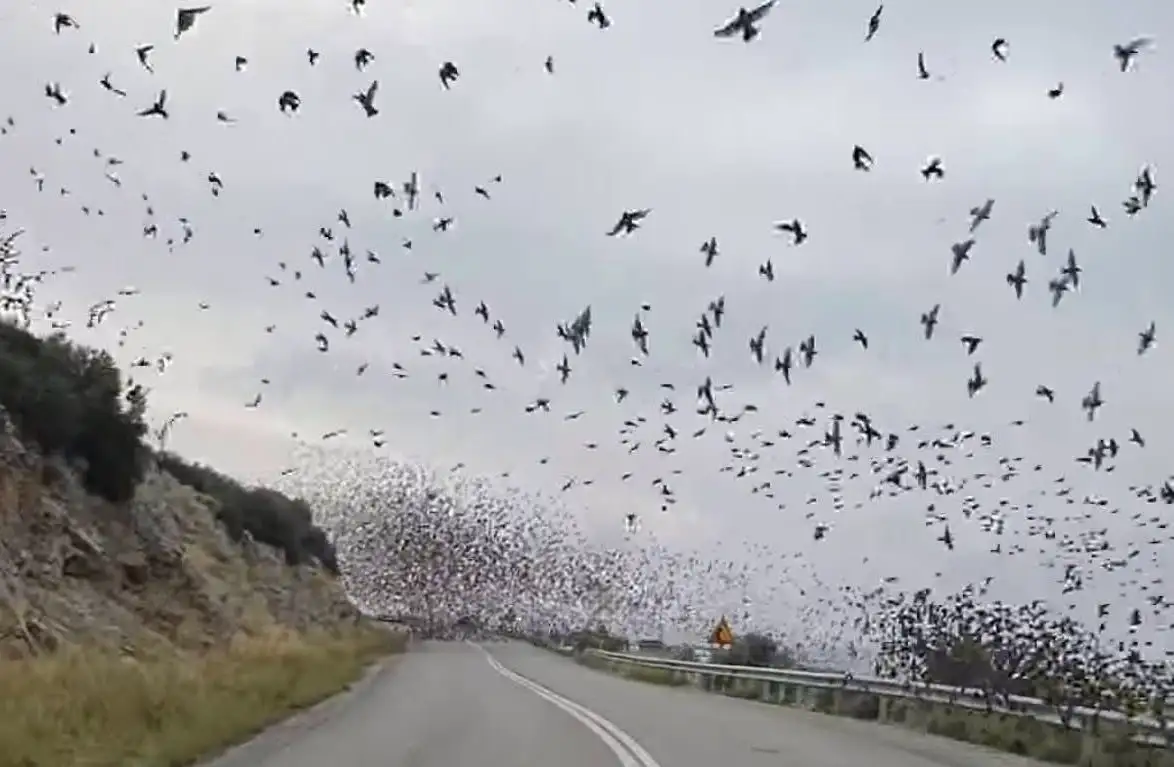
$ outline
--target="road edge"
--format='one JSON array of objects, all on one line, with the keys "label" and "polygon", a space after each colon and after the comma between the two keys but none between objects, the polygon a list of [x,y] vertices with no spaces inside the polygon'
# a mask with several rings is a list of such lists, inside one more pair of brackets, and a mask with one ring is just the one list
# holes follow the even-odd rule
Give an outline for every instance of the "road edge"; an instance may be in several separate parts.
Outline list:
[{"label": "road edge", "polygon": [[392,674],[404,653],[398,653],[380,659],[367,666],[361,677],[340,692],[274,723],[247,740],[214,753],[208,754],[194,763],[194,767],[255,767],[291,746],[298,740],[329,721],[344,715],[346,710],[360,703],[375,687],[377,683]]}]

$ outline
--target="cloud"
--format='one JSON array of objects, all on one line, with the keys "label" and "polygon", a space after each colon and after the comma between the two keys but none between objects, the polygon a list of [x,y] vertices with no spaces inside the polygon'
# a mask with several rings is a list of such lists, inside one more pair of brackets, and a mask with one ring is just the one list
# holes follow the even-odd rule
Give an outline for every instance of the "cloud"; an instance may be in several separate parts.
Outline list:
[{"label": "cloud", "polygon": [[[24,228],[27,267],[77,267],[45,282],[42,301],[60,300],[79,340],[111,346],[122,361],[173,351],[174,367],[150,381],[156,420],[182,408],[193,415],[172,437],[178,449],[246,477],[272,477],[298,459],[297,443],[347,428],[351,446],[366,450],[368,429],[385,429],[388,455],[487,475],[555,494],[569,477],[595,480],[564,495],[589,530],[615,536],[628,510],[641,514],[645,540],[747,562],[763,620],[785,622],[803,602],[794,583],[871,586],[887,575],[953,587],[997,573],[996,592],[1016,597],[1057,596],[1064,563],[1089,561],[1078,545],[1099,528],[1124,550],[1158,534],[1130,518],[1148,513],[1128,488],[1165,480],[1172,425],[1166,383],[1174,378],[1163,330],[1174,325],[1163,189],[1135,219],[1120,208],[1141,165],[1165,167],[1173,103],[1162,51],[1143,53],[1134,72],[1116,71],[1112,43],[1169,29],[1174,16],[1139,2],[1119,2],[1110,13],[1053,2],[887,10],[875,41],[861,42],[871,4],[778,6],[753,45],[713,40],[711,30],[734,9],[712,1],[675,9],[615,4],[611,29],[592,28],[579,4],[374,3],[361,19],[332,4],[218,4],[178,44],[170,40],[173,9],[129,0],[100,14],[77,10],[81,28],[54,35],[43,8],[9,12],[0,63],[17,74],[7,106],[17,125],[0,139],[0,188],[11,222]],[[867,466],[890,456],[874,445],[853,465],[812,447],[813,469],[796,468],[794,453],[826,430],[830,413],[867,412],[881,431],[902,433],[901,457],[937,465],[958,491],[869,501],[880,479]],[[993,447],[943,464],[905,429],[989,432]],[[990,552],[999,540],[961,507],[966,495],[1004,515],[1004,549],[1050,525],[1057,537],[1014,557]],[[414,170],[423,178],[422,209],[399,218],[371,193],[376,179],[399,185]],[[966,237],[970,207],[996,199],[969,263],[949,275],[950,244]],[[1084,269],[1081,288],[1052,310],[1045,288],[1071,247]],[[813,333],[820,355],[786,387],[769,362]],[[695,388],[710,375],[728,414],[757,404],[736,423],[711,423],[695,413]],[[708,361],[690,343],[696,322],[719,295],[729,309]],[[554,332],[589,305],[595,322],[587,350],[577,356]],[[1097,473],[1073,459],[1110,436],[1123,446],[1114,474]],[[86,331],[84,307],[133,285],[106,326]],[[623,209],[651,207],[645,226],[628,238],[603,236]],[[644,302],[653,354],[636,366],[629,326]],[[1033,251],[1026,228],[1058,209],[1047,257]],[[376,305],[380,311],[348,339],[319,319],[324,309],[343,323]],[[381,115],[368,121],[350,96],[378,78]],[[166,122],[134,117],[165,86],[173,116]],[[1107,402],[1095,423],[1086,421],[1078,405],[1095,380]],[[987,489],[975,474],[1000,475],[1000,458],[1019,458],[1019,477]],[[1017,302],[1003,278],[1023,258],[1028,268],[1028,294]],[[772,223],[800,217],[811,237],[797,248]],[[947,552],[925,506],[947,516],[959,548]],[[746,341],[767,325],[768,365],[753,364]],[[841,511],[820,472],[839,466],[860,476],[840,480]],[[45,80],[61,82],[71,103],[56,110],[40,95]],[[275,99],[288,87],[304,98],[298,116],[279,115]],[[927,184],[916,172],[931,154],[943,158],[945,179]],[[871,174],[854,172],[849,156],[858,142],[877,158]],[[917,317],[940,302],[938,336],[925,342]],[[451,59],[463,73],[450,92],[441,89],[436,69]],[[1156,321],[1159,345],[1139,358],[1136,333]],[[978,360],[991,384],[972,399],[964,386]],[[502,340],[472,312],[480,300],[507,329]],[[154,41],[154,76],[137,65],[132,47]],[[356,255],[356,279],[347,279],[336,251],[344,239]],[[1011,40],[1010,61],[996,64],[987,49],[997,35]],[[457,318],[429,303],[446,285],[457,299]],[[707,271],[698,247],[712,235],[722,251]],[[664,511],[652,479],[666,479],[678,501]],[[131,95],[120,100],[96,84],[105,71]],[[673,454],[655,450],[668,422],[678,431]],[[370,68],[358,73],[351,57],[360,46],[376,53]],[[1111,222],[1102,232],[1083,221],[1094,203]],[[565,351],[574,371],[564,387],[553,369]],[[966,332],[985,339],[971,359],[957,338]],[[1057,476],[1072,482],[1074,505],[1054,495]],[[923,50],[934,79],[916,79],[916,53]],[[553,399],[551,414],[524,412],[538,396]],[[165,246],[181,236],[180,215],[192,222],[192,242]],[[421,355],[436,340],[464,356]],[[1032,395],[1040,383],[1057,389],[1053,406]],[[1116,592],[1118,574],[1100,573],[1101,592]],[[330,255],[325,269],[309,258],[315,243]],[[1127,444],[1131,427],[1147,436],[1145,450]],[[1119,515],[1079,500],[1109,497]],[[453,216],[450,232],[433,232],[434,217]],[[816,523],[833,525],[825,542],[812,539]],[[213,198],[207,176],[214,171],[226,186]],[[1158,552],[1143,577],[1169,568]],[[869,334],[868,351],[851,340],[857,327]],[[327,353],[314,346],[319,330],[332,339]],[[516,344],[527,353],[524,368],[509,357]],[[773,498],[750,487],[771,477]],[[770,558],[794,555],[786,575]],[[1066,92],[1056,101],[1044,94],[1060,80]],[[819,422],[807,431],[793,424],[805,414]],[[315,69],[305,59],[310,46],[323,53]],[[36,194],[29,165],[47,179]],[[769,258],[776,281],[756,275]],[[217,124],[219,109],[239,122]]]}]

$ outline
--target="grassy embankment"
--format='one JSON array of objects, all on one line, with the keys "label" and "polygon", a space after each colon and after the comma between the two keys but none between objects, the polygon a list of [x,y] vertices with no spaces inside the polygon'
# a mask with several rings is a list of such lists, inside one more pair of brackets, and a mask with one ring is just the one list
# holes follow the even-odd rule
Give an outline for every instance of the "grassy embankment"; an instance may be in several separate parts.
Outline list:
[{"label": "grassy embankment", "polygon": [[611,665],[600,659],[590,655],[581,654],[575,657],[580,664],[597,670],[613,673],[633,680],[651,684],[676,687],[691,684],[688,680],[667,670],[623,664],[624,665]]},{"label": "grassy embankment", "polygon": [[331,633],[298,634],[276,629],[257,636],[241,635],[226,644],[200,652],[166,649],[133,659],[100,649],[72,648],[20,661],[0,661],[0,764],[4,767],[180,767],[246,739],[277,721],[349,687],[374,660],[404,649],[406,636],[364,626]]}]

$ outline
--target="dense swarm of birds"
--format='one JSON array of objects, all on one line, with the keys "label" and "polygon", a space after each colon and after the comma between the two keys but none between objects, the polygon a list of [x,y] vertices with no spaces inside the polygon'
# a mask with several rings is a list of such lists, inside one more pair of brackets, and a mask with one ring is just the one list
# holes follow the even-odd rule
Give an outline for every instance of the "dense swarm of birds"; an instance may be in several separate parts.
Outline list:
[{"label": "dense swarm of birds", "polygon": [[[850,404],[820,399],[802,405],[799,417],[781,423],[740,392],[728,373],[708,364],[716,347],[735,347],[782,392],[816,371],[825,344],[850,343],[869,355],[878,334],[856,327],[849,338],[831,339],[815,330],[784,338],[763,318],[749,337],[734,338],[725,318],[734,305],[721,291],[699,306],[690,329],[661,327],[648,301],[624,313],[631,349],[628,380],[613,384],[613,416],[619,453],[647,459],[615,478],[592,475],[592,454],[618,447],[590,438],[553,499],[510,488],[525,477],[468,478],[459,466],[438,474],[379,456],[397,438],[376,425],[359,434],[342,425],[315,438],[291,434],[311,451],[284,471],[282,481],[313,501],[336,537],[350,588],[373,609],[503,621],[508,616],[538,630],[564,630],[579,621],[610,620],[644,631],[670,624],[696,630],[720,610],[746,622],[757,620],[753,582],[780,589],[804,578],[802,624],[836,631],[851,656],[869,651],[883,673],[985,682],[1004,692],[1024,689],[1023,678],[1052,695],[1166,697],[1172,680],[1159,636],[1171,626],[1162,580],[1153,571],[1159,545],[1171,539],[1164,509],[1174,503],[1174,478],[1155,476],[1123,504],[1079,489],[1082,477],[1108,474],[1147,445],[1145,423],[1108,427],[1063,469],[1000,451],[1001,434],[967,427],[966,422],[894,424]],[[1018,608],[988,598],[985,586],[936,602],[927,590],[905,595],[896,577],[869,591],[826,583],[802,551],[751,572],[721,559],[675,552],[646,529],[641,508],[614,509],[625,540],[615,547],[593,544],[566,509],[575,491],[602,482],[652,488],[661,512],[672,514],[686,477],[685,444],[716,443],[726,456],[718,469],[732,494],[742,491],[785,512],[808,550],[835,540],[837,515],[886,498],[919,509],[941,548],[953,552],[960,536],[988,535],[992,555],[1041,554],[1066,596],[1100,578],[1112,579],[1120,601],[1097,606],[1098,628],[1088,632],[1041,604]],[[240,258],[240,280],[299,296],[313,325],[303,340],[329,363],[350,338],[382,334],[381,303],[343,305],[325,298],[326,274],[347,284],[380,279],[387,262],[408,263],[424,237],[440,249],[468,205],[491,203],[508,190],[505,176],[491,173],[460,191],[428,187],[420,172],[383,176],[374,171],[363,193],[382,223],[404,224],[394,255],[379,252],[385,237],[361,245],[364,203],[332,204],[303,249],[270,262]],[[506,410],[506,375],[551,377],[515,414],[569,428],[588,413],[557,396],[592,355],[592,330],[612,306],[581,305],[551,324],[559,349],[524,347],[507,324],[510,296],[494,300],[449,277],[436,261],[416,274],[422,298],[413,310],[480,327],[484,339],[472,350],[422,332],[411,334],[414,360],[390,363],[387,386],[406,378],[432,377],[444,402],[427,414],[443,426],[448,414]],[[56,12],[44,18],[44,34],[85,50],[95,64],[43,85],[45,108],[68,114],[82,89],[102,89],[115,109],[182,138],[171,126],[189,103],[154,64],[158,45],[187,45],[189,35],[217,35],[217,7],[179,7],[172,28],[130,50],[108,52],[88,37],[85,13]],[[135,183],[134,161],[94,146],[88,150],[105,189],[75,195],[67,179],[42,172],[37,157],[28,157],[27,195],[53,195],[62,226],[78,226],[76,216],[114,218],[115,195],[133,196],[141,218],[134,233],[175,255],[198,239],[202,221],[167,211]],[[1044,208],[1037,219],[1021,223],[1024,257],[1012,256],[999,291],[1059,309],[1082,291],[1085,268],[1073,247],[1056,246],[1052,229],[1060,211]],[[34,300],[40,286],[94,267],[58,265],[49,248],[21,258],[10,241],[1,260],[4,311],[29,327],[74,331],[60,303]],[[943,341],[949,307],[929,299],[910,312],[908,331],[924,342],[954,346],[966,361],[967,376],[956,385],[972,399],[981,398],[1000,373],[983,365],[984,336],[971,330]],[[307,71],[345,55],[357,78],[354,92],[335,94],[361,120],[395,119],[377,75],[378,52],[361,46],[353,52],[311,47],[298,57]],[[1099,426],[1114,397],[1098,380],[1056,382],[1045,371],[1024,398]],[[1157,194],[1156,169],[1147,165],[1121,180],[1119,200],[1090,205],[1080,216],[1092,232],[1126,226],[1149,213]],[[998,215],[994,197],[958,212],[966,231],[942,253],[942,271],[957,276],[980,251],[979,239]],[[247,217],[247,190],[234,198],[233,174],[183,147],[175,170],[215,199],[232,198],[236,218]],[[134,314],[138,289],[129,287],[86,307],[86,329],[121,321],[117,344],[123,349],[145,322]],[[763,31],[781,11],[772,1],[738,11],[712,31],[713,45],[764,44]],[[649,381],[655,353],[671,338],[696,353],[696,379]],[[317,85],[275,91],[268,106],[289,126],[306,111],[328,108]],[[600,247],[660,225],[653,207],[634,207],[599,225]],[[1128,77],[1151,45],[1143,36],[1093,52],[1115,76]],[[790,212],[767,228],[796,250],[821,236]],[[857,143],[844,147],[843,168],[866,176],[884,166],[885,154]],[[132,379],[164,374],[174,361],[172,351],[142,352],[131,360]],[[436,63],[436,87],[456,96],[472,68],[447,59]],[[725,254],[716,234],[682,245],[707,270]],[[601,32],[620,25],[601,2],[569,3]],[[955,655],[968,642],[980,644],[984,671],[958,675]],[[909,53],[910,78],[937,82],[932,51]],[[1011,41],[998,36],[981,55],[997,67],[1014,67]],[[1136,330],[1136,357],[1153,355],[1159,334],[1154,320]],[[945,180],[948,164],[935,155],[916,170],[926,185]],[[63,148],[88,140],[83,114],[53,141]],[[208,131],[262,117],[219,110],[207,116]],[[241,397],[241,409],[265,409],[269,377]],[[772,283],[781,277],[769,253],[745,277]],[[885,34],[881,5],[862,24],[864,44]],[[1114,515],[1140,533],[1118,547],[1106,521]],[[338,457],[331,446],[358,437],[369,458]],[[801,476],[814,477],[823,491],[800,498],[787,486]],[[162,444],[189,414],[182,410],[162,419],[157,436]],[[27,129],[25,116],[11,115],[0,124],[0,141]],[[475,382],[482,397],[444,393],[458,377]],[[243,74],[255,63],[246,50],[221,63]],[[297,332],[270,318],[259,332],[272,336]],[[552,54],[534,65],[549,77],[559,72]],[[763,539],[749,553],[769,561],[773,544]],[[1059,100],[1069,91],[1061,82],[1039,96]],[[715,587],[735,602],[705,606]],[[349,0],[349,13],[362,18],[367,0]],[[265,228],[246,223],[248,237],[264,240]],[[659,403],[651,412],[632,407],[650,396]],[[353,369],[362,378],[371,361]],[[427,229],[406,226],[424,218]]]},{"label": "dense swarm of birds", "polygon": [[[1123,641],[1116,647],[1105,647],[1098,634],[1066,616],[1053,616],[1041,602],[1022,605],[983,602],[977,589],[970,589],[939,602],[931,601],[929,590],[920,590],[907,599],[899,599],[891,621],[882,628],[888,635],[881,644],[888,652],[878,660],[878,670],[887,675],[951,684],[989,692],[991,702],[1011,703],[1011,696],[1039,697],[1064,709],[1072,706],[1147,714],[1167,699],[1174,683],[1174,669],[1168,664],[1144,658],[1136,649],[1128,649]],[[1140,610],[1134,607],[1128,619],[1135,628],[1141,624]],[[1109,616],[1110,605],[1097,606],[1102,622]]]},{"label": "dense swarm of birds", "polygon": [[[722,569],[684,553],[601,545],[580,529],[573,515],[552,499],[537,498],[518,491],[505,491],[483,478],[440,474],[371,454],[353,456],[339,473],[337,461],[320,462],[323,472],[301,471],[289,488],[313,503],[336,545],[350,594],[374,614],[417,616],[436,626],[450,626],[465,618],[481,625],[544,633],[565,633],[601,623],[639,634],[656,630],[648,621],[650,604],[680,611],[662,618],[680,624],[695,623],[701,583],[648,578],[648,573],[669,564],[683,573],[705,566],[732,591],[744,590],[746,574],[728,564]],[[523,512],[543,508],[543,516]]]}]

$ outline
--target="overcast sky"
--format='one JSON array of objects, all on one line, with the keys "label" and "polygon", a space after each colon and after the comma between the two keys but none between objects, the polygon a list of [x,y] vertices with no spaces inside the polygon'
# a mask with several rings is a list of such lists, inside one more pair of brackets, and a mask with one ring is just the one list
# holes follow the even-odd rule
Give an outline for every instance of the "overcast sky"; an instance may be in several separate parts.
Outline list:
[{"label": "overcast sky", "polygon": [[[46,282],[39,296],[81,341],[115,347],[122,362],[175,354],[165,374],[135,371],[152,389],[155,423],[182,409],[192,416],[173,431],[171,447],[245,478],[271,478],[295,464],[319,485],[333,481],[334,465],[299,459],[298,444],[347,428],[351,447],[368,448],[367,429],[386,430],[384,454],[446,470],[499,475],[538,494],[557,493],[570,477],[595,482],[562,495],[587,530],[619,539],[627,511],[640,514],[641,531],[624,545],[662,545],[759,563],[754,606],[762,620],[783,621],[817,572],[827,584],[872,587],[888,574],[949,589],[994,574],[1003,596],[1057,596],[1064,561],[1096,568],[1061,545],[1102,527],[1122,557],[1137,542],[1149,578],[1161,571],[1146,541],[1168,534],[1128,519],[1165,510],[1134,500],[1127,487],[1167,479],[1174,417],[1168,392],[1174,366],[1163,340],[1174,310],[1162,170],[1170,155],[1171,65],[1160,46],[1174,14],[1151,3],[888,3],[873,41],[864,43],[872,3],[782,2],[750,45],[711,36],[736,7],[712,0],[678,6],[610,1],[608,30],[588,23],[586,2],[374,2],[358,17],[342,2],[218,2],[176,43],[172,5],[125,0],[99,10],[65,6],[81,27],[54,34],[50,8],[19,4],[0,13],[11,128],[0,140],[0,200],[12,225],[26,228],[24,269],[77,267]],[[938,433],[944,424],[991,434],[993,445],[940,470],[955,485],[1005,456],[1022,457],[1023,475],[985,491],[976,480],[952,496],[918,491],[871,503],[870,447],[841,484],[845,508],[837,513],[821,473],[838,461],[816,448],[811,469],[796,467],[795,451],[824,432],[830,413],[868,413],[880,431]],[[718,395],[725,413],[758,405],[736,424],[712,424],[695,413],[694,389],[706,376],[734,388]],[[787,388],[769,361],[814,333],[820,354]],[[950,276],[950,245],[967,237],[970,207],[997,200],[966,265]],[[415,170],[422,180],[420,210],[393,218],[398,201],[374,199],[375,180],[398,186]],[[729,310],[706,361],[690,343],[696,321],[719,294]],[[1080,288],[1053,310],[1046,287],[1072,248],[1083,269]],[[1121,208],[1141,167],[1149,163],[1160,186],[1150,207],[1131,219]],[[968,493],[987,508],[1009,499],[1002,543],[962,511]],[[577,357],[554,331],[589,305],[595,322],[587,350]],[[1097,473],[1073,459],[1109,436],[1123,444],[1114,474]],[[1117,69],[1112,47],[1146,34],[1159,40],[1126,74]],[[348,339],[318,318],[323,309],[343,322],[378,304],[379,314]],[[629,329],[643,302],[652,352],[637,368]],[[1055,520],[1056,540],[1027,539],[1026,502]],[[630,237],[604,236],[623,209],[653,209]],[[1046,257],[1027,240],[1028,227],[1056,209]],[[947,518],[957,546],[948,552],[925,518],[928,503]],[[378,78],[378,116],[369,120],[350,96]],[[117,297],[117,310],[97,329],[85,328],[87,306]],[[618,442],[622,421],[644,415],[635,455]],[[758,452],[758,474],[739,478],[731,446]],[[1100,380],[1106,405],[1090,424],[1079,401]],[[1023,258],[1029,282],[1019,302],[1003,277]],[[166,87],[170,120],[135,116]],[[797,247],[773,223],[801,218],[810,238]],[[768,364],[753,362],[747,339],[766,324]],[[482,299],[507,329],[501,340],[472,311]],[[942,304],[936,338],[923,340],[918,315]],[[345,237],[356,255],[356,280],[348,281],[336,248]],[[893,454],[937,465],[909,434]],[[971,400],[965,382],[979,360],[990,384]],[[279,114],[277,97],[288,88],[302,97],[297,115]],[[666,478],[678,501],[663,513],[652,479]],[[666,421],[678,431],[672,456],[654,450]],[[445,284],[456,298],[458,317],[430,305]],[[463,360],[420,353],[435,340],[461,349]],[[1158,344],[1139,358],[1138,333],[1156,321]],[[1111,598],[1130,574],[1091,576]],[[927,183],[917,170],[939,155],[946,177]],[[855,143],[876,159],[869,174],[852,168]],[[708,270],[699,246],[712,235],[721,252]],[[1073,505],[1051,496],[1061,475],[1071,481]],[[43,88],[58,81],[70,102],[55,108]],[[776,560],[800,551],[784,589]],[[447,91],[437,69],[451,60],[461,73]],[[754,442],[782,428],[796,435],[769,448]],[[574,370],[563,387],[554,368],[565,350]],[[1009,41],[1007,62],[995,61],[989,47],[999,36]],[[958,337],[970,332],[984,341],[969,359]],[[1084,221],[1095,203],[1110,225],[1101,231]],[[551,397],[551,413],[524,413],[535,397]],[[1054,405],[1032,396],[1040,383],[1056,389]],[[364,46],[375,59],[360,73],[352,58]],[[147,73],[133,49],[155,43]],[[1126,443],[1132,426],[1147,438],[1145,450]],[[923,50],[931,78],[917,79],[917,53]],[[657,408],[669,396],[681,411],[665,418]],[[324,269],[309,258],[315,243],[329,256]],[[804,433],[793,421],[810,413],[819,423]],[[1102,496],[1121,513],[1079,503]],[[773,478],[774,499],[749,490]],[[224,180],[221,195],[210,194],[209,172]],[[857,327],[870,337],[867,351],[851,340]],[[509,357],[515,343],[527,354],[524,368]],[[328,353],[315,349],[318,331],[331,337]],[[432,231],[440,216],[454,219],[448,232]],[[611,398],[619,385],[632,392],[622,405]],[[124,99],[98,85],[105,72]],[[195,235],[180,245],[182,215]],[[118,331],[142,321],[119,348]],[[757,276],[769,258],[777,279]],[[39,195],[29,165],[46,179]]]}]

